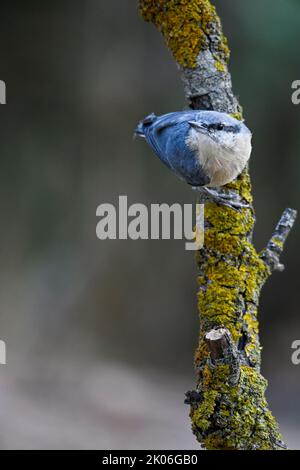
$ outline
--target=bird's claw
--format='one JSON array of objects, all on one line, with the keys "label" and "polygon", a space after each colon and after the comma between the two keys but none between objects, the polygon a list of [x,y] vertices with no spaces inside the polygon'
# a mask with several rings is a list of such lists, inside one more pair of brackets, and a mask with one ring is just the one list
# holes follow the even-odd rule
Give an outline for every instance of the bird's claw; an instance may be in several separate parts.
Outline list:
[{"label": "bird's claw", "polygon": [[197,188],[200,192],[203,197],[203,202],[212,201],[216,203],[233,209],[238,210],[246,208],[248,209],[251,207],[250,204],[245,203],[241,201],[240,197],[234,192],[230,191],[226,191],[219,189],[215,189],[204,187]]}]

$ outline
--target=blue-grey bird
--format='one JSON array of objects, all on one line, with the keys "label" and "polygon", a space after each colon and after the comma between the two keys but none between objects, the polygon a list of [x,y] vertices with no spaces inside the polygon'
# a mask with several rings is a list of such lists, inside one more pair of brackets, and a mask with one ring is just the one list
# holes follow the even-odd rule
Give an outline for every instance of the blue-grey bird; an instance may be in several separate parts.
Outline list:
[{"label": "blue-grey bird", "polygon": [[226,205],[240,207],[245,206],[241,203],[230,203],[230,195],[217,189],[234,180],[244,169],[251,155],[251,142],[252,134],[245,124],[227,114],[213,111],[191,111],[173,112],[159,117],[152,113],[139,123],[135,133],[145,138],[162,162],[180,178],[184,180],[195,189],[202,191],[206,196]]}]

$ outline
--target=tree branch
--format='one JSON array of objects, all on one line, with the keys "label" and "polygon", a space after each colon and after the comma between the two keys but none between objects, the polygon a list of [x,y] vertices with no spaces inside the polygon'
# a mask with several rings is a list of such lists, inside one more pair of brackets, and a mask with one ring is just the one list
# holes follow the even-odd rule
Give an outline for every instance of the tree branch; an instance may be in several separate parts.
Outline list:
[{"label": "tree branch", "polygon": [[210,358],[209,362],[211,367],[215,366],[213,365],[224,364],[229,365],[230,369],[230,374],[228,378],[228,383],[232,386],[237,385],[240,375],[240,362],[238,352],[236,346],[232,340],[230,333],[227,329],[221,328],[211,330],[205,336],[205,340],[208,346],[210,354]]},{"label": "tree branch", "polygon": [[284,244],[295,222],[297,215],[297,211],[287,208],[283,213],[281,218],[276,227],[273,235],[268,243],[266,248],[262,251],[261,256],[263,260],[269,267],[271,271],[284,271],[284,265],[280,263],[280,257],[283,251]]},{"label": "tree branch", "polygon": [[[258,254],[252,243],[252,236],[255,220],[252,198],[250,177],[247,169],[234,181],[222,189],[235,200],[248,203],[248,207],[236,210],[210,202],[205,204],[205,243],[203,248],[195,253],[198,266],[198,303],[200,323],[199,344],[195,354],[195,368],[198,380],[196,389],[187,393],[185,402],[189,404],[193,431],[200,444],[207,449],[263,450],[285,448],[280,435],[276,421],[269,410],[265,397],[266,381],[260,373],[260,348],[257,316],[260,290],[272,271],[280,266],[279,259],[286,238],[295,220],[295,212],[288,208],[263,253]],[[144,19],[153,23],[161,32],[179,66],[183,80],[186,97],[190,106],[195,109],[206,109],[227,112],[242,120],[242,110],[232,90],[231,77],[228,70],[229,50],[216,10],[209,0],[139,0],[140,11]]]}]

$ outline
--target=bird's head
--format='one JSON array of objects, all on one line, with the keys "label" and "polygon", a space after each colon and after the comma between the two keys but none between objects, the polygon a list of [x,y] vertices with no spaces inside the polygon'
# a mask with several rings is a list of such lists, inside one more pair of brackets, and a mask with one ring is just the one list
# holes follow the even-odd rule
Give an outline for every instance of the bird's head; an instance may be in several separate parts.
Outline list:
[{"label": "bird's head", "polygon": [[195,143],[201,141],[203,146],[203,141],[205,141],[213,147],[216,146],[221,149],[230,153],[240,153],[250,156],[251,150],[251,139],[252,135],[249,129],[245,125],[244,123],[232,117],[228,114],[210,111],[203,111],[197,115],[197,119],[188,121],[191,128],[189,139],[191,144],[195,139]]}]

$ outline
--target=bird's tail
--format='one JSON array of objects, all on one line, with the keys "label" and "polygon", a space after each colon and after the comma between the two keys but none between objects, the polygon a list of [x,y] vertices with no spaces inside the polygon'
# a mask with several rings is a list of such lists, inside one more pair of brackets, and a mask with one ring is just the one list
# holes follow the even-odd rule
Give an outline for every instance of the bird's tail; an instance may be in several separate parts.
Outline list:
[{"label": "bird's tail", "polygon": [[152,113],[146,117],[141,121],[139,123],[137,127],[134,132],[134,136],[138,135],[142,137],[145,137],[145,128],[154,123],[157,118],[157,116],[153,113]]}]

